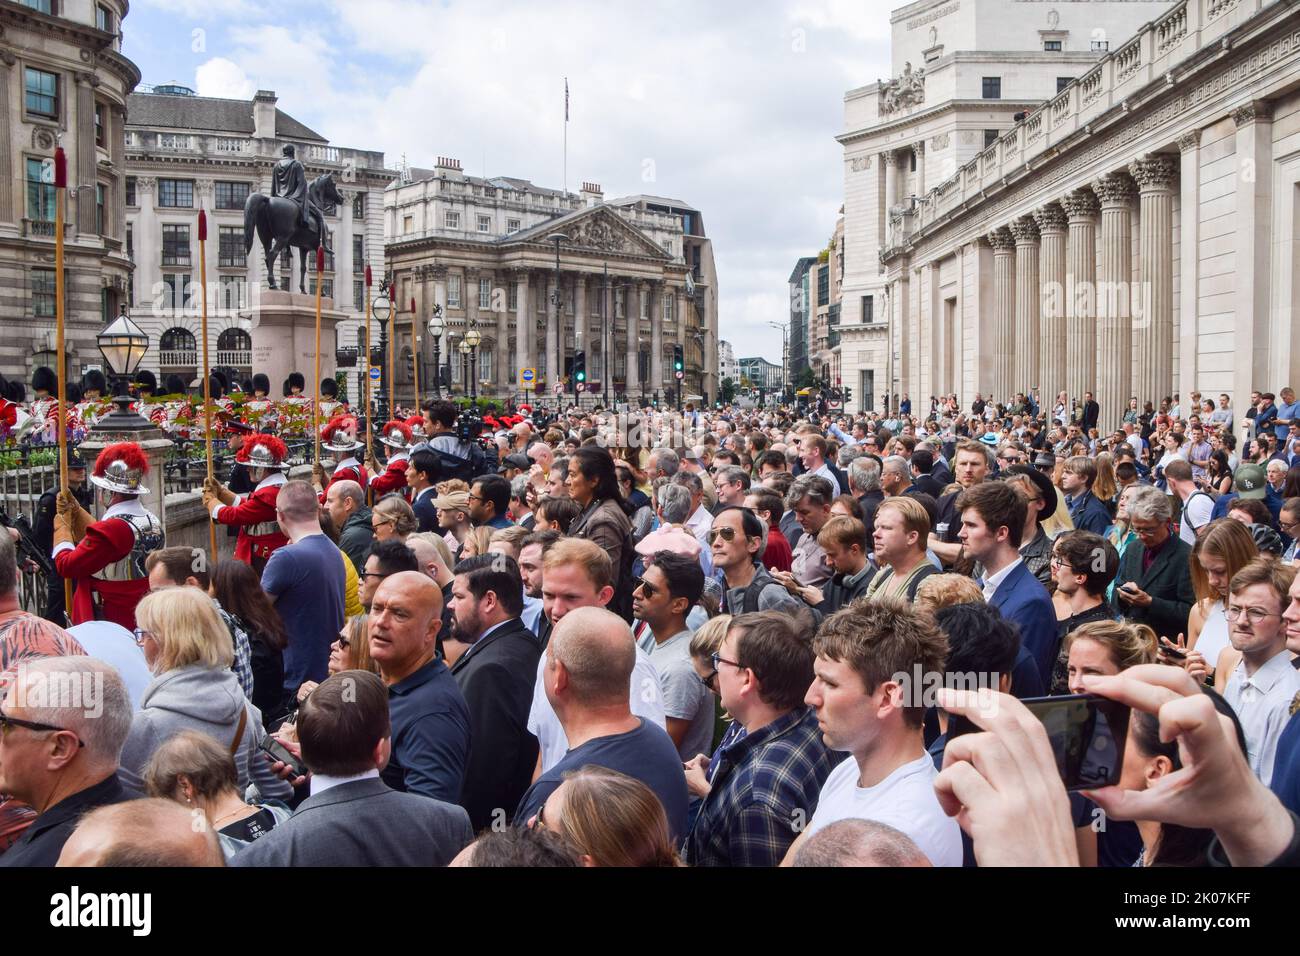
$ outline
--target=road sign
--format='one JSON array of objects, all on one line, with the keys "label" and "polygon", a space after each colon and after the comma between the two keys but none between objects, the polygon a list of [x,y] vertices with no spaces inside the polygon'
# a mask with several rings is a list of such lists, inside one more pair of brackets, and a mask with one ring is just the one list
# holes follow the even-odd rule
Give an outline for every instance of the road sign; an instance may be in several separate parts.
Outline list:
[{"label": "road sign", "polygon": [[382,376],[382,371],[381,367],[375,366],[371,366],[369,370],[369,376],[372,381],[379,381]]},{"label": "road sign", "polygon": [[532,368],[522,368],[519,377],[521,382],[525,384],[533,384],[536,380],[536,370]]},{"label": "road sign", "polygon": [[676,379],[680,381],[684,377],[684,373],[680,370],[675,372]]},{"label": "road sign", "polygon": [[576,391],[581,392],[585,390],[585,384],[581,382],[576,384]]},{"label": "road sign", "polygon": [[554,392],[558,395],[562,394],[564,390],[564,385],[561,383],[556,383],[554,387]]}]

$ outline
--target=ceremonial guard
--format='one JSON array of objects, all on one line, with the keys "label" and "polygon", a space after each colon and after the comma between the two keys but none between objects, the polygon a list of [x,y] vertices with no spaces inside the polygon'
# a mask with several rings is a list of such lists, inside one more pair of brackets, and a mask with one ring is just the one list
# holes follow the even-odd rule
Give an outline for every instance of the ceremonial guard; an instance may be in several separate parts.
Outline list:
[{"label": "ceremonial guard", "polygon": [[236,559],[249,564],[260,574],[272,553],[289,542],[278,525],[276,514],[276,500],[281,486],[285,484],[288,454],[285,444],[275,436],[256,434],[243,439],[236,457],[237,463],[245,467],[256,484],[252,492],[246,496],[238,495],[212,478],[204,481],[203,503],[213,520],[224,525],[239,528],[234,555]]},{"label": "ceremonial guard", "polygon": [[31,382],[34,393],[34,398],[29,407],[30,414],[37,422],[36,428],[39,443],[52,443],[56,438],[58,401],[57,397],[58,380],[53,370],[46,366],[40,366],[34,370]]},{"label": "ceremonial guard", "polygon": [[106,399],[107,383],[105,375],[97,369],[91,369],[83,375],[81,383],[81,399],[75,406],[77,417],[81,427],[88,429],[96,423],[106,407]]},{"label": "ceremonial guard", "polygon": [[387,422],[381,429],[378,437],[381,443],[392,451],[388,453],[385,471],[381,474],[376,474],[371,481],[371,487],[376,501],[389,493],[404,492],[407,486],[406,472],[413,435],[409,422],[394,421]]},{"label": "ceremonial guard", "polygon": [[[32,533],[33,539],[43,553],[52,553],[57,512],[57,489],[49,489],[38,499]],[[94,495],[86,480],[87,464],[75,449],[70,449],[68,459],[68,484],[79,505],[87,511],[93,507]],[[64,590],[64,579],[56,572],[47,576],[47,596],[41,616],[61,626],[71,626],[66,617]]]},{"label": "ceremonial guard", "polygon": [[320,417],[327,420],[341,414],[346,414],[348,410],[345,404],[337,400],[339,387],[334,378],[326,378],[321,381],[320,388],[321,397],[320,408]]},{"label": "ceremonial guard", "polygon": [[53,556],[58,575],[75,581],[72,621],[74,625],[97,619],[108,620],[134,631],[136,607],[150,587],[144,561],[149,553],[164,546],[164,529],[158,517],[144,508],[138,497],[148,492],[142,483],[148,472],[148,461],[140,445],[126,441],[103,449],[96,461],[89,481],[99,487],[101,503],[107,506],[102,519],[97,522],[67,488],[57,496]]},{"label": "ceremonial guard", "polygon": [[336,416],[321,431],[321,448],[332,453],[336,463],[332,476],[327,481],[323,467],[319,462],[313,466],[313,479],[321,489],[320,500],[324,502],[329,486],[337,481],[350,480],[357,482],[364,492],[369,486],[369,475],[366,469],[355,456],[356,451],[364,446],[356,438],[358,427],[356,419],[350,416]]}]

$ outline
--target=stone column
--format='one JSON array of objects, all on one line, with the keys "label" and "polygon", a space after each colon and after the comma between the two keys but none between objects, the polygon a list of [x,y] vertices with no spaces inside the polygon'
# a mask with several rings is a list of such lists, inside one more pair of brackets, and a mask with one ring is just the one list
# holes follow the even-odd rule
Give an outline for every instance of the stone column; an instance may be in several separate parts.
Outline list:
[{"label": "stone column", "polygon": [[[1138,338],[1138,365],[1134,377],[1134,394],[1158,403],[1160,399],[1173,393],[1173,289],[1171,236],[1172,230],[1173,184],[1178,170],[1171,156],[1155,154],[1139,156],[1128,168],[1139,187],[1140,212],[1139,216],[1141,277],[1140,314],[1134,317],[1134,325]],[[1190,395],[1190,387],[1183,390]]]},{"label": "stone column", "polygon": [[575,323],[575,353],[578,349],[587,350],[587,289],[589,277],[584,273],[579,273],[575,280],[575,303],[574,307]]},{"label": "stone column", "polygon": [[1177,345],[1178,385],[1180,393],[1188,395],[1197,388],[1199,316],[1199,198],[1200,164],[1199,150],[1201,131],[1197,128],[1179,138],[1177,144],[1181,152],[1180,169],[1180,217],[1179,240],[1180,272],[1179,340]]},{"label": "stone column", "polygon": [[69,186],[85,186],[76,191],[76,231],[78,235],[92,236],[95,232],[95,222],[97,169],[94,118],[94,89],[99,85],[98,77],[91,73],[74,72],[76,88],[75,122],[76,136],[76,158],[75,173],[70,169]]},{"label": "stone column", "polygon": [[640,306],[639,297],[632,294],[638,289],[635,282],[628,281],[623,284],[626,331],[625,398],[630,401],[634,391],[639,390],[638,347],[640,316]]},{"label": "stone column", "polygon": [[550,272],[547,280],[548,296],[546,302],[546,380],[548,389],[552,389],[555,384],[559,382],[562,376],[562,366],[559,359],[559,331],[562,318],[556,301],[559,295],[559,289],[554,272]]},{"label": "stone column", "polygon": [[916,163],[916,195],[923,198],[926,192],[925,183],[925,150],[924,141],[919,141],[911,145],[912,151],[915,157]]},{"label": "stone column", "polygon": [[1023,392],[1028,396],[1032,386],[1039,385],[1039,354],[1040,300],[1039,273],[1039,231],[1032,216],[1025,216],[1012,221],[1011,226],[1016,248],[1015,299],[1015,338],[1011,394]]},{"label": "stone column", "polygon": [[534,367],[534,361],[530,339],[532,313],[529,300],[530,274],[527,270],[518,270],[513,274],[516,285],[516,306],[515,323],[516,345],[516,365],[520,368]]},{"label": "stone column", "polygon": [[1013,363],[1016,286],[1016,242],[1009,228],[1000,227],[988,232],[988,242],[993,249],[994,305],[994,365],[993,384],[995,401],[1004,402],[1017,390],[1013,387]]},{"label": "stone column", "polygon": [[[1132,262],[1130,208],[1135,191],[1131,180],[1124,173],[1111,173],[1094,182],[1091,187],[1101,202],[1101,231],[1097,281],[1097,380],[1096,399],[1100,406],[1099,431],[1103,434],[1118,428],[1131,393],[1132,377],[1132,357],[1130,303],[1130,279]],[[1150,396],[1157,403],[1162,396]]]},{"label": "stone column", "polygon": [[1054,406],[1057,393],[1066,388],[1067,376],[1067,349],[1065,307],[1066,267],[1066,214],[1060,205],[1052,203],[1035,210],[1033,214],[1040,233],[1039,278],[1041,285],[1041,306],[1038,380],[1041,403]]},{"label": "stone column", "polygon": [[1090,189],[1079,189],[1064,196],[1060,202],[1068,217],[1068,230],[1065,299],[1067,353],[1066,386],[1071,398],[1083,402],[1084,393],[1097,389],[1096,224],[1099,205],[1095,194]]},{"label": "stone column", "polygon": [[15,175],[12,165],[13,155],[11,140],[10,99],[10,87],[11,77],[16,60],[15,54],[7,50],[0,50],[0,223],[17,225],[18,220],[23,217],[16,212],[13,187]]},{"label": "stone column", "polygon": [[496,313],[496,343],[494,347],[495,379],[498,388],[503,395],[515,392],[519,369],[514,367],[509,338],[510,328],[507,295],[505,288],[496,286],[497,274],[491,273],[492,289],[489,302]]},{"label": "stone column", "polygon": [[659,281],[651,281],[650,286],[650,319],[652,334],[650,373],[650,389],[651,395],[663,389],[663,371],[662,306],[663,284]]},{"label": "stone column", "polygon": [[1270,355],[1270,318],[1272,213],[1273,123],[1270,103],[1253,101],[1234,110],[1231,115],[1236,126],[1235,147],[1237,174],[1235,178],[1237,220],[1233,243],[1236,252],[1234,350],[1232,401],[1234,409],[1244,409],[1250,391],[1264,383],[1289,381],[1294,359],[1289,348],[1284,354]]}]

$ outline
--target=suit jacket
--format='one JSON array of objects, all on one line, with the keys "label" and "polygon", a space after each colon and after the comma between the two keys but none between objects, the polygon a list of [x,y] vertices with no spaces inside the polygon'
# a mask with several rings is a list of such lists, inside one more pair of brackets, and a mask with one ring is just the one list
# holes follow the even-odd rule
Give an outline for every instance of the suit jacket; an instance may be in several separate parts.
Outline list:
[{"label": "suit jacket", "polygon": [[229,865],[242,867],[387,866],[445,867],[474,837],[464,809],[426,796],[392,790],[377,777],[345,782],[304,800],[287,820],[234,856]]},{"label": "suit jacket", "polygon": [[1084,402],[1081,423],[1081,427],[1086,437],[1089,430],[1097,427],[1099,416],[1099,404],[1094,400]]},{"label": "suit jacket", "polygon": [[538,740],[527,728],[541,646],[536,636],[517,618],[506,622],[470,648],[451,669],[469,708],[470,746],[460,804],[468,811],[475,832],[493,823],[493,811],[500,807],[511,813],[529,786],[537,758]]},{"label": "suit jacket", "polygon": [[418,493],[412,507],[418,524],[419,532],[439,532],[437,509],[431,504],[437,493],[432,487]]},{"label": "suit jacket", "polygon": [[[1185,633],[1191,608],[1195,600],[1189,569],[1191,549],[1187,543],[1173,535],[1145,573],[1142,569],[1146,547],[1137,539],[1126,549],[1121,560],[1112,605],[1116,611],[1132,622],[1150,626],[1156,634],[1174,640],[1179,633]],[[1152,597],[1152,603],[1143,609],[1122,601],[1118,597],[1119,589],[1130,580]]]},{"label": "suit jacket", "polygon": [[1018,625],[1022,645],[1033,657],[1044,686],[1050,683],[1052,668],[1058,652],[1059,643],[1056,616],[1049,593],[1022,561],[999,585],[990,603],[999,610],[1003,618]]}]

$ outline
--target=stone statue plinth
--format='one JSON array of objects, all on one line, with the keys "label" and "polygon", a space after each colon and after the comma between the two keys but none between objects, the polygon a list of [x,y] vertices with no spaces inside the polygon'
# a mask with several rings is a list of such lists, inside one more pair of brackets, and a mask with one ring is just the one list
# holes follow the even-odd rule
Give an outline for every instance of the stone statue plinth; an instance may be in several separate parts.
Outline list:
[{"label": "stone statue plinth", "polygon": [[[301,372],[306,382],[305,395],[313,396],[316,384],[312,381],[315,369],[315,295],[262,290],[251,313],[252,369],[267,374],[274,393],[272,398],[279,398],[278,391],[291,372]],[[321,299],[321,350],[320,373],[321,379],[333,377],[336,370],[335,352],[337,340],[336,327],[348,316],[334,308],[333,298]]]}]

